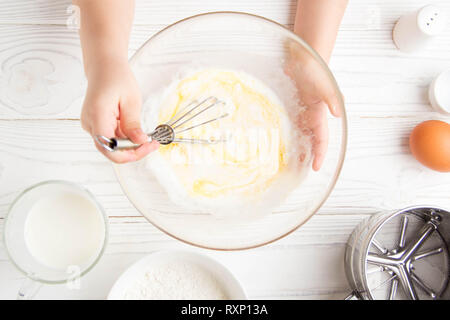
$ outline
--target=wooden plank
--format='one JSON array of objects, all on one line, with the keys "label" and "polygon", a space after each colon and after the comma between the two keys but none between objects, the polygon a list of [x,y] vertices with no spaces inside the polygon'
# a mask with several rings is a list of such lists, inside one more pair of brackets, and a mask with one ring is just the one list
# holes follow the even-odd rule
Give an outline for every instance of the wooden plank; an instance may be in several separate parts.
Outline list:
[{"label": "wooden plank", "polygon": [[19,118],[27,114],[35,118],[44,118],[58,113],[61,118],[79,117],[82,98],[85,90],[85,84],[78,36],[75,31],[71,31],[61,27],[25,26],[0,26],[0,32],[3,36],[0,41],[0,63],[2,67],[0,75],[0,114],[3,119],[8,115]]},{"label": "wooden plank", "polygon": [[[135,24],[160,24],[167,25],[188,16],[210,11],[237,11],[248,12],[264,16],[278,21],[284,24],[293,23],[293,18],[296,2],[288,0],[274,2],[269,0],[256,1],[254,0],[232,0],[217,2],[204,0],[188,1],[183,1],[171,0],[163,2],[140,0],[136,2],[135,19]],[[9,1],[0,5],[0,23],[5,24],[51,24],[64,25],[71,22],[71,18],[74,13],[71,8],[71,0],[58,1],[38,0],[23,0],[13,6]]]},{"label": "wooden plank", "polygon": [[[335,190],[318,214],[356,214],[371,213],[384,208],[398,208],[409,205],[425,203],[450,207],[450,175],[431,171],[423,167],[409,155],[407,138],[414,125],[423,120],[422,115],[408,118],[385,118],[381,119],[350,117],[349,145],[344,167]],[[11,121],[1,120],[0,128],[0,217],[4,216],[9,205],[20,191],[32,184],[49,179],[66,179],[83,184],[95,194],[111,216],[135,216],[139,215],[126,198],[116,180],[111,166],[94,147],[90,138],[81,128],[78,121],[64,120],[19,120]]]},{"label": "wooden plank", "polygon": [[57,0],[50,1],[44,0],[22,0],[18,1],[4,1],[0,2],[0,24],[66,24],[66,21],[70,15],[70,12],[67,12],[67,8],[71,4],[70,0],[59,1]]},{"label": "wooden plank", "polygon": [[[0,43],[0,119],[78,119],[86,86],[83,72],[78,33],[64,24],[70,14],[65,11],[70,2],[52,1],[20,1],[13,4],[0,4]],[[372,113],[376,110],[382,113],[389,111],[403,117],[405,112],[429,111],[426,90],[432,79],[441,71],[450,67],[450,59],[447,54],[450,49],[450,32],[445,33],[427,49],[419,53],[407,55],[397,51],[391,39],[391,30],[396,18],[401,14],[424,4],[422,0],[393,2],[384,1],[350,2],[337,42],[331,65],[350,108],[355,103],[355,109]],[[215,9],[223,9],[227,6],[256,11],[261,14],[267,12],[271,18],[289,25],[295,8],[295,1],[257,1],[234,1],[219,4],[209,1],[184,1],[182,6],[175,0],[162,3],[150,1],[138,1],[136,19],[130,43],[130,56],[153,34],[169,23],[187,15]],[[437,4],[450,9],[450,2],[437,0]]]},{"label": "wooden plank", "polygon": [[[349,290],[342,264],[346,240],[356,226],[367,215],[354,215],[356,216],[315,217],[300,229],[287,237],[270,245],[252,250],[233,252],[220,252],[195,248],[181,243],[162,233],[142,218],[111,218],[110,223],[110,239],[104,256],[99,263],[86,277],[81,279],[81,288],[77,290],[70,290],[64,285],[44,286],[36,298],[48,299],[59,297],[70,299],[82,298],[89,299],[104,299],[118,276],[134,261],[156,250],[179,249],[195,251],[215,258],[226,266],[240,279],[250,298],[303,299],[342,299]],[[0,291],[0,299],[13,299],[24,277],[11,265],[4,248],[0,247],[0,281],[3,285]],[[317,267],[318,263],[328,266],[323,269]],[[0,219],[0,230],[3,230],[2,219]],[[269,281],[261,281],[261,279],[272,279]],[[266,266],[263,268],[254,266]]]},{"label": "wooden plank", "polygon": [[[293,25],[297,0],[243,0],[214,1],[204,0],[167,0],[162,2],[156,1],[138,0],[136,3],[135,24],[140,25],[158,24],[164,26],[189,16],[212,11],[236,11],[252,13],[263,16],[289,26]],[[356,30],[383,30],[391,29],[394,23],[400,16],[430,3],[430,1],[424,0],[394,1],[388,0],[370,0],[366,1],[351,1],[347,9],[341,29]],[[64,25],[71,24],[74,13],[72,9],[70,0],[22,0],[18,1],[3,1],[0,5],[0,24],[43,24]],[[445,10],[450,8],[449,2],[445,0],[434,0],[432,3],[441,7]]]},{"label": "wooden plank", "polygon": [[[2,68],[0,72],[0,119],[78,119],[86,86],[83,70],[78,36],[76,32],[60,26],[0,26],[0,64]],[[436,43],[427,50],[417,55],[405,55],[397,51],[390,40],[388,32],[382,31],[347,31],[340,34],[331,64],[331,68],[334,72],[346,99],[347,106],[361,112],[380,112],[376,116],[389,115],[405,116],[410,112],[429,111],[427,92],[428,85],[437,74],[450,66],[450,57],[446,54],[450,48],[450,36],[445,37],[440,46]],[[138,29],[133,34],[130,46],[130,56],[157,28],[143,27]],[[361,35],[356,44],[352,35]]]}]

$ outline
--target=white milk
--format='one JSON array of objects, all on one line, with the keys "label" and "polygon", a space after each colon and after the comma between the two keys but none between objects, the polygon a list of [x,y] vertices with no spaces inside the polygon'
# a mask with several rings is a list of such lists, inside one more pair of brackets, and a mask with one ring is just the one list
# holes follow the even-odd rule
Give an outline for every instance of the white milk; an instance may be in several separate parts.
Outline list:
[{"label": "white milk", "polygon": [[92,201],[75,192],[65,191],[41,198],[32,206],[25,222],[25,242],[32,256],[39,262],[48,267],[56,269],[65,269],[69,266],[78,266],[82,268],[87,263],[91,263],[98,255],[103,245],[105,234],[103,215]]}]

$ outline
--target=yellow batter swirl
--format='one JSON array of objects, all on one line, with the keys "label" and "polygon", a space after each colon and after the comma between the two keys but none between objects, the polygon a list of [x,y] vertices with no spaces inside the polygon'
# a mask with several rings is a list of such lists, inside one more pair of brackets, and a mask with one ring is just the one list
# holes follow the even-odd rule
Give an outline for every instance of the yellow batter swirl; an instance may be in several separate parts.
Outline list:
[{"label": "yellow batter swirl", "polygon": [[159,108],[157,123],[167,123],[179,110],[195,100],[200,101],[211,96],[216,97],[224,103],[210,109],[199,117],[192,120],[189,125],[194,125],[228,112],[227,117],[192,130],[181,133],[176,138],[226,139],[226,142],[207,145],[176,143],[160,147],[159,152],[165,165],[170,168],[174,178],[188,196],[199,199],[211,199],[233,197],[244,197],[265,192],[281,173],[286,170],[289,160],[290,139],[289,132],[291,125],[286,111],[281,102],[274,92],[259,80],[244,72],[218,69],[203,69],[192,74],[173,84],[166,92]]}]

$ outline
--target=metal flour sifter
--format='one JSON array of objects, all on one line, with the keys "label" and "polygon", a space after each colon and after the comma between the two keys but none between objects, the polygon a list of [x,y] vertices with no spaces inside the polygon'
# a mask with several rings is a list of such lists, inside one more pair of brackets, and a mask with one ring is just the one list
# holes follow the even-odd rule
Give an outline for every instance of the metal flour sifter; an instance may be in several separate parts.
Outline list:
[{"label": "metal flour sifter", "polygon": [[450,275],[450,257],[449,253],[450,233],[450,212],[441,208],[431,207],[411,207],[398,211],[377,214],[362,222],[355,229],[348,240],[345,255],[345,266],[347,278],[354,291],[345,299],[380,299],[399,300],[450,299],[449,279]]}]

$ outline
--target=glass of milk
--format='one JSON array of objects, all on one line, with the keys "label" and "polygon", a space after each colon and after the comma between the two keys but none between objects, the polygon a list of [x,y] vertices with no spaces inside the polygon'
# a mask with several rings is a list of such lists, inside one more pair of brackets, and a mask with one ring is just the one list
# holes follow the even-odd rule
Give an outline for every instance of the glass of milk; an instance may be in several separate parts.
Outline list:
[{"label": "glass of milk", "polygon": [[28,277],[18,293],[18,299],[32,298],[42,284],[52,284],[67,283],[68,286],[77,284],[81,276],[93,268],[100,258],[106,246],[108,230],[108,221],[105,212],[89,191],[73,183],[64,181],[46,181],[33,186],[22,192],[12,204],[6,217],[4,231],[4,241],[7,252],[13,264]]}]

